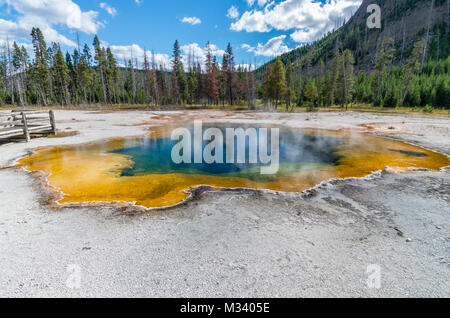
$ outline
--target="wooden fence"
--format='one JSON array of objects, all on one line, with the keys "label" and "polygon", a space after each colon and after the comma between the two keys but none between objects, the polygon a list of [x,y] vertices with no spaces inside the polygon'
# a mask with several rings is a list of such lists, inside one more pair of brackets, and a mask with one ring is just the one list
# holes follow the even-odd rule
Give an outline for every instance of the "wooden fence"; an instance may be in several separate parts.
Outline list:
[{"label": "wooden fence", "polygon": [[8,114],[0,115],[0,139],[7,139],[20,137],[24,137],[29,142],[31,134],[56,134],[56,126],[54,113],[52,110],[48,111],[18,110],[13,110],[10,115]]}]

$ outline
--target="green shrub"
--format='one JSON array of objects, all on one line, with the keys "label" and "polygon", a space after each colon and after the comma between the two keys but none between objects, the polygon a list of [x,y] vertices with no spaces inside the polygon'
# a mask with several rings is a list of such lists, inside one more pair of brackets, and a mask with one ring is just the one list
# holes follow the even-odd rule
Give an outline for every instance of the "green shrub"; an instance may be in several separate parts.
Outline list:
[{"label": "green shrub", "polygon": [[423,109],[422,111],[426,113],[431,113],[435,110],[434,109],[431,105],[426,105]]}]

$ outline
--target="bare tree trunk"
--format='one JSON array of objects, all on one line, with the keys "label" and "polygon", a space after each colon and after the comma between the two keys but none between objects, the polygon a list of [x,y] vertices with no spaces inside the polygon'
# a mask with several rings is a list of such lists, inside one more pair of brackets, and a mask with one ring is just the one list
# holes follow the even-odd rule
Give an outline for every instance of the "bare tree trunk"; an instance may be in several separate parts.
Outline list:
[{"label": "bare tree trunk", "polygon": [[105,84],[103,73],[103,69],[100,63],[99,64],[100,74],[102,86],[103,95],[104,99],[104,106],[107,106],[107,100]]},{"label": "bare tree trunk", "polygon": [[9,83],[11,94],[11,100],[13,107],[15,104],[15,93],[14,89],[15,83],[15,77],[13,73],[13,68],[11,56],[11,52],[9,43],[9,39],[7,39],[7,51],[8,59],[9,79]]},{"label": "bare tree trunk", "polygon": [[19,98],[19,102],[21,106],[24,106],[24,103],[22,91],[21,87],[20,78],[17,78],[16,76],[16,81],[17,87]]},{"label": "bare tree trunk", "polygon": [[[138,66],[137,60],[136,58],[134,62],[135,64],[135,65],[132,71],[133,77],[133,103],[136,104],[137,104],[137,82],[138,78],[137,78],[135,70],[139,67]],[[133,64],[133,61],[132,62]]]},{"label": "bare tree trunk", "polygon": [[343,71],[344,91],[344,97],[345,109],[348,110],[348,100],[347,83],[347,77],[345,63],[345,57],[344,52],[342,47],[342,67]]},{"label": "bare tree trunk", "polygon": [[433,12],[435,0],[432,0],[431,5],[430,11],[428,19],[428,24],[427,29],[426,36],[422,58],[420,71],[422,72],[426,56],[427,52],[430,34],[431,24],[432,24]]},{"label": "bare tree trunk", "polygon": [[437,42],[437,53],[436,60],[439,61],[440,53],[440,30],[438,27]]},{"label": "bare tree trunk", "polygon": [[41,85],[39,85],[39,92],[41,96],[42,102],[44,106],[47,106],[47,101],[43,91]]},{"label": "bare tree trunk", "polygon": [[19,84],[21,89],[20,96],[22,105],[26,105],[26,91],[27,89],[25,84],[25,80],[28,72],[27,73],[27,68],[26,63],[21,71],[21,73],[19,79]]},{"label": "bare tree trunk", "polygon": [[447,0],[447,24],[446,32],[447,36],[450,30],[450,14],[449,16],[448,12],[450,12],[450,0]]},{"label": "bare tree trunk", "polygon": [[83,99],[84,103],[85,108],[87,105],[87,96],[86,87],[87,86],[83,85],[83,95],[84,101]]},{"label": "bare tree trunk", "polygon": [[403,30],[402,46],[401,51],[401,60],[403,60],[404,53],[406,41],[406,27],[404,17],[402,18]]}]

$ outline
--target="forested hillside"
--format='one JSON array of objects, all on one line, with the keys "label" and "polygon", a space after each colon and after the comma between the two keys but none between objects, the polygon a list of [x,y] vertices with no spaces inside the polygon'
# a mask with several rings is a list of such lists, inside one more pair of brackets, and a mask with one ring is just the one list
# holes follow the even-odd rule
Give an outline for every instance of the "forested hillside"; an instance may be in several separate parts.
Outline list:
[{"label": "forested hillside", "polygon": [[[335,56],[337,48],[350,50],[355,59],[355,70],[373,70],[377,60],[381,45],[386,38],[393,38],[395,53],[392,61],[394,65],[403,65],[411,53],[415,42],[423,40],[428,37],[428,45],[426,57],[431,57],[436,59],[448,57],[450,51],[449,28],[449,0],[364,0],[360,8],[351,19],[336,31],[328,33],[321,39],[311,44],[306,45],[282,55],[281,59],[285,65],[292,63],[296,71],[304,73],[308,75],[317,73],[321,59],[327,65]],[[381,6],[382,22],[382,29],[372,28],[367,28],[367,19],[370,14],[366,12],[368,5],[375,3]],[[260,68],[256,72],[258,79],[262,79],[266,67],[270,62]],[[427,34],[429,23],[430,25],[428,35]],[[430,7],[434,1],[433,8]]]},{"label": "forested hillside", "polygon": [[[449,56],[450,52],[449,11],[449,0],[365,0],[354,16],[338,30],[331,32],[316,42],[299,48],[285,54],[280,57],[286,70],[287,93],[285,95],[288,105],[293,95],[298,105],[321,106],[330,106],[336,104],[365,103],[388,107],[403,106],[419,106],[450,107],[450,90]],[[379,4],[382,10],[382,28],[368,29],[366,23],[368,17],[367,6],[373,3]],[[264,84],[262,90],[267,92],[267,79],[275,62],[270,62],[258,69],[255,73],[257,80]]]}]

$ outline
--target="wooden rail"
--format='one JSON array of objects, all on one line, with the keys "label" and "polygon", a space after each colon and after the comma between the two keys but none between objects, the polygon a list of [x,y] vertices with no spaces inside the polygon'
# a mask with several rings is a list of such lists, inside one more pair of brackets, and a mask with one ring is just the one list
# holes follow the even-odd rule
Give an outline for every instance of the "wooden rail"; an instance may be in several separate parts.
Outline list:
[{"label": "wooden rail", "polygon": [[0,115],[0,139],[6,139],[20,137],[24,137],[27,141],[30,141],[30,134],[56,134],[56,125],[54,113],[52,110],[48,111],[43,111],[21,110],[19,111],[13,110],[10,115]]}]

